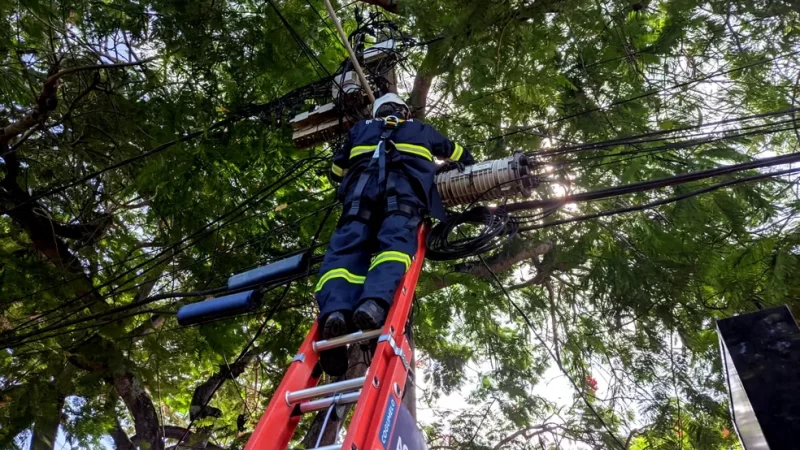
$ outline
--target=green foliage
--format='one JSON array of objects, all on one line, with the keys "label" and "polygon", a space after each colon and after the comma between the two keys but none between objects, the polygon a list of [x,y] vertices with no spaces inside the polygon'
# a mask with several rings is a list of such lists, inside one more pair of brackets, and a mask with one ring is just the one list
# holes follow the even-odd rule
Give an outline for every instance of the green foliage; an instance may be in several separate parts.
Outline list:
[{"label": "green foliage", "polygon": [[[281,178],[284,170],[302,157],[330,154],[325,145],[299,154],[291,143],[291,130],[253,116],[211,130],[212,125],[248,105],[266,103],[320,78],[319,68],[305,56],[268,3],[251,1],[0,1],[0,126],[17,123],[30,112],[55,61],[64,69],[154,57],[137,66],[79,71],[61,78],[55,108],[26,134],[10,141],[21,164],[13,177],[12,158],[3,156],[0,174],[34,197],[199,129],[203,134],[38,200],[36,214],[50,226],[109,223],[82,237],[58,236],[68,253],[48,252],[54,239],[41,239],[27,222],[9,211],[20,203],[3,184],[0,201],[0,334],[38,318],[25,332],[122,306],[158,293],[195,291],[221,286],[229,275],[310,245],[333,193],[320,164],[209,233],[196,233]],[[419,285],[414,334],[423,365],[420,378],[430,389],[419,396],[434,406],[458,392],[467,392],[467,410],[444,412],[425,427],[431,444],[470,450],[555,448],[556,438],[606,449],[629,440],[631,449],[736,449],[725,398],[714,325],[716,319],[785,303],[799,311],[797,185],[784,180],[739,185],[652,210],[559,226],[526,234],[496,255],[486,255],[490,263],[547,242],[551,250],[520,261],[498,275],[523,313],[512,307],[478,261],[428,265]],[[408,35],[423,40],[446,38],[412,52],[398,69],[403,89],[410,90],[416,73],[435,77],[428,101],[428,121],[485,159],[570,143],[600,141],[795,107],[798,73],[795,49],[799,30],[796,2],[666,0],[658,3],[603,2],[400,0],[402,16],[392,17]],[[178,328],[173,312],[199,297],[165,298],[108,320],[93,320],[10,348],[0,355],[0,448],[12,448],[19,434],[62,414],[61,426],[75,446],[93,448],[119,424],[133,437],[136,418],[114,387],[113,378],[132,373],[151,399],[161,425],[187,427],[194,389],[233,361],[279,296],[274,290],[259,313],[195,327]],[[663,142],[642,142],[547,161],[550,183],[535,194],[543,197],[653,179],[795,150],[796,132],[789,126],[779,132],[662,150]],[[234,448],[244,443],[315,316],[312,279],[294,283],[257,344],[258,355],[232,383],[229,379],[209,403],[220,412],[192,425],[215,443]],[[274,2],[329,72],[338,69],[344,55],[318,0],[285,0]],[[698,182],[618,199],[563,207],[552,219],[633,205],[702,188],[708,183]],[[553,375],[569,374],[567,399],[555,400],[548,391]],[[686,83],[717,71],[745,67],[700,83]],[[355,28],[351,7],[340,10],[348,31]],[[335,213],[322,228],[321,243],[335,226]],[[236,428],[239,414],[245,417],[245,432]],[[90,305],[91,295],[108,297]]]}]

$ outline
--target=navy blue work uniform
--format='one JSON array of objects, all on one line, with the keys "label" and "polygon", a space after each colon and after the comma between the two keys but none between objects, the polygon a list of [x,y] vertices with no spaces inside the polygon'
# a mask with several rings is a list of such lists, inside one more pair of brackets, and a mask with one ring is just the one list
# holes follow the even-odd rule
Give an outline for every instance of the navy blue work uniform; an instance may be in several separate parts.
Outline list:
[{"label": "navy blue work uniform", "polygon": [[320,318],[324,320],[331,312],[342,311],[347,316],[364,301],[372,298],[387,307],[391,305],[400,281],[410,265],[417,248],[417,226],[426,214],[443,221],[445,212],[435,184],[436,158],[462,162],[466,165],[473,164],[473,158],[467,150],[443,136],[431,126],[412,119],[406,121],[389,118],[360,121],[349,132],[345,143],[335,156],[331,170],[334,179],[342,181],[338,193],[343,205],[342,217],[332,237],[319,273],[316,296],[320,309]]}]

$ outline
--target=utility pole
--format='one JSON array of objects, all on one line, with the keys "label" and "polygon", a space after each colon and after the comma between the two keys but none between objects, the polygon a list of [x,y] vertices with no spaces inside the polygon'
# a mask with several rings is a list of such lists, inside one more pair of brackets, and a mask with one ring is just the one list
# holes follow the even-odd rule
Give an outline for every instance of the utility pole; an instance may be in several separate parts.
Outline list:
[{"label": "utility pole", "polygon": [[329,0],[324,0],[326,8],[329,14],[348,53],[355,70],[357,73],[371,103],[375,103],[375,98],[373,93],[361,67],[345,33],[337,16]]}]

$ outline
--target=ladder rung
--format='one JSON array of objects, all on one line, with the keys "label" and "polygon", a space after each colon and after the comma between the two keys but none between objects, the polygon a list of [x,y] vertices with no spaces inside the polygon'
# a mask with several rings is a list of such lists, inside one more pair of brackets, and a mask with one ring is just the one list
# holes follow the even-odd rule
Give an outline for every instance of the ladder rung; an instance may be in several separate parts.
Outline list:
[{"label": "ladder rung", "polygon": [[291,392],[286,392],[286,402],[290,405],[306,400],[318,397],[340,393],[355,390],[361,388],[366,381],[366,377],[360,377],[343,381]]},{"label": "ladder rung", "polygon": [[334,445],[330,445],[321,447],[317,447],[309,450],[340,450],[342,444],[332,444]]},{"label": "ladder rung", "polygon": [[312,348],[317,352],[324,351],[362,341],[373,339],[379,337],[381,334],[382,330],[378,329],[365,332],[363,331],[359,331],[346,335],[326,340],[317,341],[312,344]]},{"label": "ladder rung", "polygon": [[355,392],[344,394],[338,397],[332,396],[300,404],[300,411],[305,414],[305,413],[317,411],[325,409],[331,406],[334,402],[339,405],[351,404],[357,402],[362,390],[360,390]]}]

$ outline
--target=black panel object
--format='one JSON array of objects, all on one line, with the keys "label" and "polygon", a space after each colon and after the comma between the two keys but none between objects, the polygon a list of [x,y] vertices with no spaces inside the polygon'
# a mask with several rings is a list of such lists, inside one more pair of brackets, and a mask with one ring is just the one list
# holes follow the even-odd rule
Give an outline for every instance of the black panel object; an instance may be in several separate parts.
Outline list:
[{"label": "black panel object", "polygon": [[721,354],[730,396],[731,410],[736,430],[745,450],[795,450],[800,448],[800,329],[787,306],[783,306],[717,321],[717,330],[720,338]]}]

